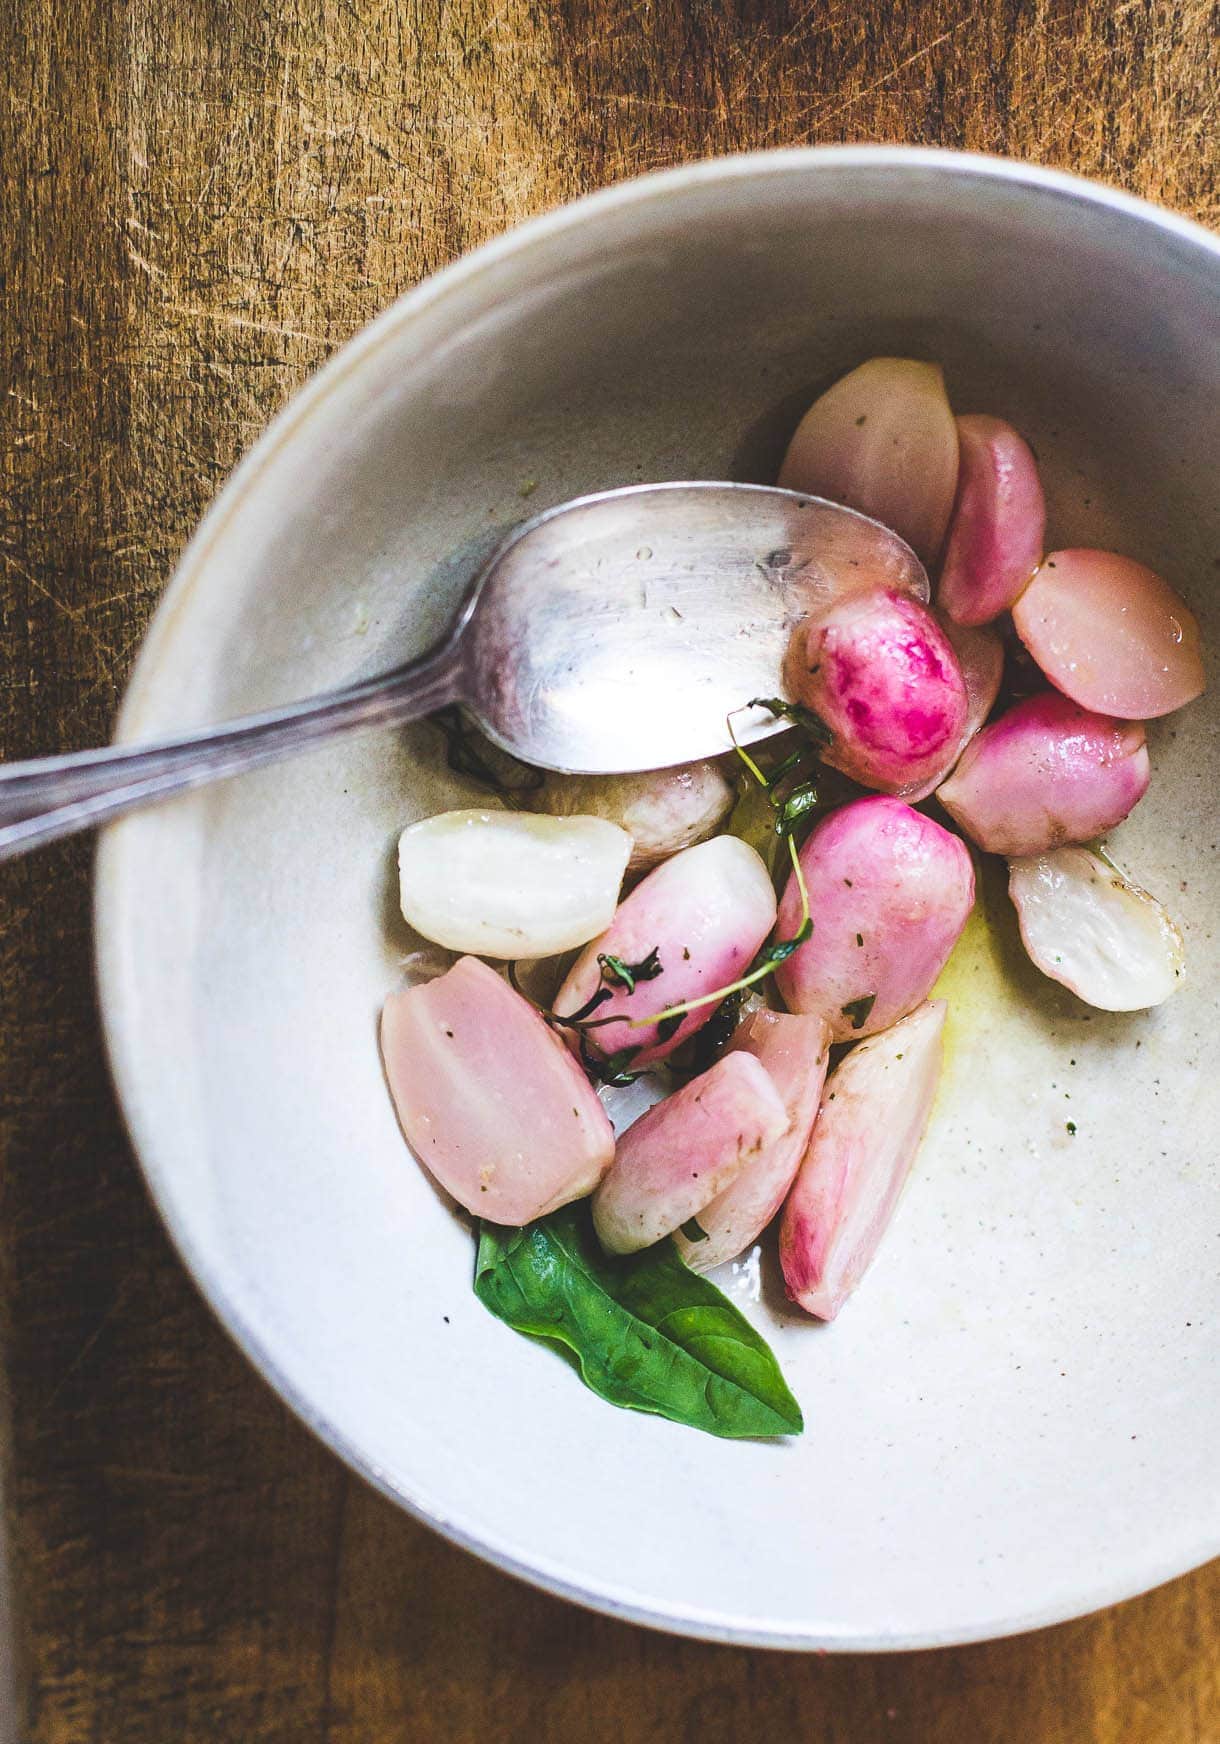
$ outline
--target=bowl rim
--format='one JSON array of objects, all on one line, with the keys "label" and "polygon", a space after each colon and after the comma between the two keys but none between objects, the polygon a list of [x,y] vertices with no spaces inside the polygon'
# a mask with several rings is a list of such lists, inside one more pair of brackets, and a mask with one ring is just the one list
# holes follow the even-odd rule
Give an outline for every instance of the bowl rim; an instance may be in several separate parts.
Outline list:
[{"label": "bowl rim", "polygon": [[[535,1587],[619,1620],[716,1643],[797,1651],[885,1652],[944,1647],[1001,1638],[1070,1620],[1150,1590],[1220,1556],[1220,1543],[1199,1542],[1187,1556],[1152,1550],[1102,1579],[1083,1573],[1076,1585],[1027,1610],[928,1630],[859,1632],[825,1622],[793,1631],[752,1618],[693,1606],[656,1604],[637,1592],[609,1585],[585,1586],[544,1561],[529,1561],[423,1494],[411,1492],[372,1461],[280,1369],[273,1351],[228,1299],[224,1285],[203,1257],[172,1192],[173,1160],[159,1151],[140,1090],[141,1022],[120,936],[121,888],[133,858],[125,831],[102,831],[96,850],[94,904],[95,960],[101,1028],[118,1108],[155,1210],[176,1252],[214,1317],[285,1404],[356,1476],[450,1542]],[[137,741],[156,686],[157,670],[187,598],[212,570],[208,558],[230,519],[255,490],[266,467],[315,417],[347,377],[427,309],[496,266],[612,211],[680,199],[713,185],[826,169],[883,168],[899,176],[924,170],[1014,186],[1135,221],[1212,259],[1220,281],[1220,237],[1180,214],[1086,177],[1010,158],[936,148],[893,145],[789,146],[697,160],[615,183],[513,226],[410,288],[350,338],[295,391],[221,485],[182,553],[141,643],[116,722],[115,743]]]}]

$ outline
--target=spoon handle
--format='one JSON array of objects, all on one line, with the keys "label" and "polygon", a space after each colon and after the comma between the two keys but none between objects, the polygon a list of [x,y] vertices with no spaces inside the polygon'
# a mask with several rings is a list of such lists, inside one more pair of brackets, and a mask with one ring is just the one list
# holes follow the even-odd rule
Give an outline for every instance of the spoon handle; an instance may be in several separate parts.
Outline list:
[{"label": "spoon handle", "polygon": [[160,798],[300,753],[343,732],[407,722],[461,699],[461,655],[454,641],[392,672],[322,696],[198,731],[179,739],[129,747],[118,746],[0,765],[0,861],[15,857],[34,847],[94,826]]}]

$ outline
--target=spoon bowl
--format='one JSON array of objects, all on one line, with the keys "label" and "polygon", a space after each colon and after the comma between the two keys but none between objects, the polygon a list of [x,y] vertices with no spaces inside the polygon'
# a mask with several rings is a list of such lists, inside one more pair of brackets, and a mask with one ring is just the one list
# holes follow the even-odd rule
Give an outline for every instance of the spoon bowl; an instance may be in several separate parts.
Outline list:
[{"label": "spoon bowl", "polygon": [[929,579],[914,552],[891,530],[843,506],[778,488],[719,482],[679,482],[600,492],[543,514],[518,531],[492,559],[476,592],[461,642],[464,700],[490,738],[529,763],[569,773],[623,773],[664,767],[731,750],[730,712],[738,741],[749,744],[784,725],[766,710],[745,708],[753,697],[784,695],[781,665],[796,623],[848,587],[875,581],[928,601]]}]

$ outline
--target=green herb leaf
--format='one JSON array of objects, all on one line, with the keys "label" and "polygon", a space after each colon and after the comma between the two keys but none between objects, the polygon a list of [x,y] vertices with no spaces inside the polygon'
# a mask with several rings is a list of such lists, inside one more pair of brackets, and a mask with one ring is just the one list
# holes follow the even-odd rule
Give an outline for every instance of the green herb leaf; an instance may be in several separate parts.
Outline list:
[{"label": "green herb leaf", "polygon": [[785,836],[791,833],[807,815],[818,807],[819,801],[818,791],[815,783],[809,782],[793,790],[778,807],[774,828],[777,835]]},{"label": "green herb leaf", "polygon": [[827,746],[833,742],[833,733],[820,716],[802,704],[789,702],[779,697],[750,699],[749,707],[763,707],[776,716],[787,719],[802,729],[819,744]]},{"label": "green herb leaf", "polygon": [[851,1020],[853,1030],[860,1031],[868,1019],[876,1002],[877,994],[872,993],[844,1004],[841,1008],[842,1014]]},{"label": "green herb leaf", "polygon": [[628,964],[612,954],[599,954],[597,958],[604,982],[616,981],[624,987],[629,994],[634,993],[637,982],[655,979],[663,973],[663,966],[660,960],[658,947],[653,947],[646,957],[636,964]]},{"label": "green herb leaf", "polygon": [[670,1015],[661,1017],[656,1024],[656,1040],[658,1044],[663,1044],[669,1041],[680,1027],[683,1020],[684,1013],[676,1012]]},{"label": "green herb leaf", "polygon": [[606,1056],[597,1055],[589,1048],[586,1034],[583,1029],[578,1031],[580,1060],[588,1075],[599,1082],[610,1086],[623,1087],[635,1082],[641,1074],[627,1069],[641,1050],[641,1045],[628,1045]]},{"label": "green herb leaf", "polygon": [[811,915],[807,915],[796,933],[787,939],[776,941],[760,950],[751,972],[764,968],[773,969],[785,961],[811,937],[814,929]]},{"label": "green herb leaf", "polygon": [[586,1205],[571,1205],[521,1230],[481,1223],[474,1287],[483,1306],[521,1333],[557,1344],[573,1357],[587,1386],[614,1405],[656,1414],[722,1437],[765,1437],[800,1433],[804,1420],[769,1347],[739,1311],[711,1284],[685,1266],[669,1241],[632,1257],[607,1256],[599,1249]]},{"label": "green herb leaf", "polygon": [[719,1057],[730,1040],[739,1023],[744,996],[743,990],[728,996],[716,1009],[712,1016],[696,1033],[690,1044],[689,1073],[693,1076],[698,1075],[709,1068]]}]

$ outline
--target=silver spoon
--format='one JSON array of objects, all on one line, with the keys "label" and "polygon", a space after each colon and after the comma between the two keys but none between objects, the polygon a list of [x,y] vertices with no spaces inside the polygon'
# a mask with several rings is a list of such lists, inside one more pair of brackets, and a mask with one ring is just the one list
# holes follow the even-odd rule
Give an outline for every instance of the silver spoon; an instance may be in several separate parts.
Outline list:
[{"label": "silver spoon", "polygon": [[[781,667],[791,631],[798,620],[860,573],[928,600],[928,578],[914,553],[891,530],[843,506],[774,488],[716,481],[633,486],[585,496],[538,515],[513,532],[473,579],[447,637],[421,657],[385,674],[318,697],[156,744],[114,747],[0,766],[0,859],[94,825],[159,798],[297,753],[345,731],[408,722],[446,705],[462,704],[491,739],[526,762],[565,772],[609,773],[658,768],[724,752],[731,744],[725,717],[755,697],[782,694]],[[734,717],[739,742],[749,744],[784,724],[763,709]]]}]

